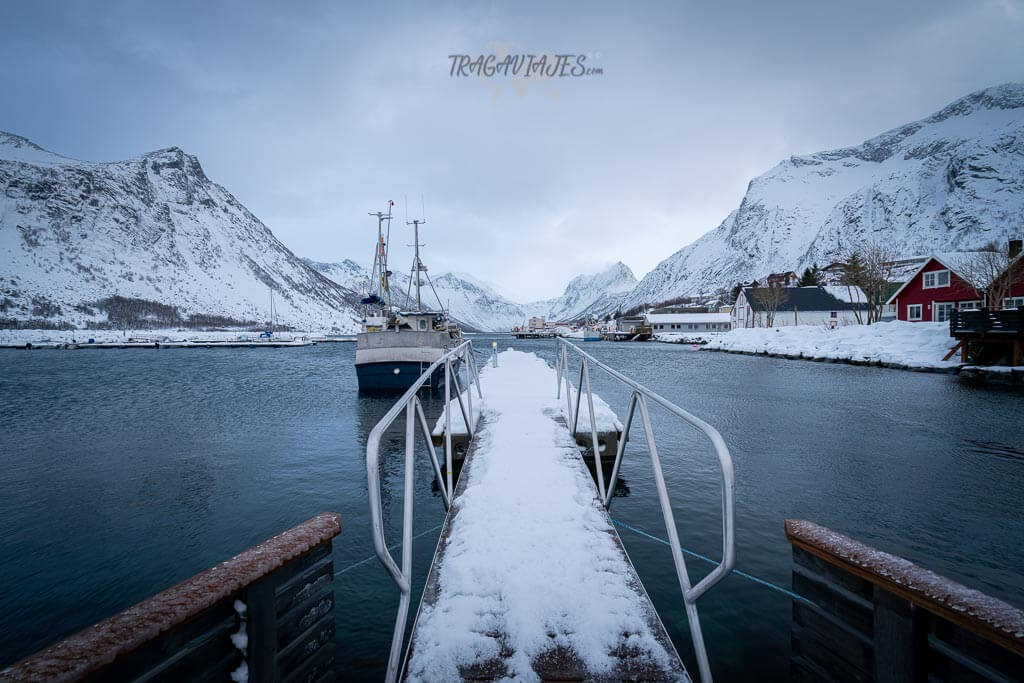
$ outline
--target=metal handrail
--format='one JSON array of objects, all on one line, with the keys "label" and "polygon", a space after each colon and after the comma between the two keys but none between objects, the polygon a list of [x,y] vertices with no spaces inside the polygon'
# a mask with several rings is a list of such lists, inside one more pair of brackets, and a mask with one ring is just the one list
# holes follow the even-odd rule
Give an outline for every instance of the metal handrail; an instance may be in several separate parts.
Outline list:
[{"label": "metal handrail", "polygon": [[[601,500],[606,509],[610,505],[635,412],[639,407],[653,468],[658,497],[684,602],[702,681],[710,683],[712,678],[696,605],[697,600],[731,571],[735,563],[734,517],[734,473],[730,453],[719,432],[709,424],[603,363],[570,342],[560,338],[556,369],[558,388],[556,398],[560,398],[564,379],[568,414],[574,438],[577,431],[581,395],[586,389],[596,473]],[[648,409],[648,400],[653,401],[706,435],[714,447],[721,469],[723,542],[722,561],[697,584],[691,586],[669,498]],[[590,364],[598,367],[633,390],[607,489],[603,481],[589,372]],[[569,349],[578,353],[581,359],[580,384],[576,399],[576,408],[573,412],[570,398],[573,388],[569,373]]]},{"label": "metal handrail", "polygon": [[[472,385],[476,384],[478,397],[483,399],[471,341],[466,341],[450,351],[429,366],[418,379],[372,429],[367,440],[366,461],[373,541],[376,554],[400,590],[400,602],[393,635],[386,677],[388,682],[397,680],[411,598],[413,503],[415,432],[418,424],[426,446],[446,510],[451,506],[453,494],[450,385],[455,384],[457,398],[470,435],[474,434],[476,425],[469,419],[472,414]],[[396,421],[404,409],[406,415],[405,428],[405,463],[403,501],[403,534],[401,546],[401,569],[388,549],[384,533],[379,468],[379,452],[381,439],[385,431]],[[431,433],[417,393],[443,364],[445,375],[445,459],[447,479],[443,476],[431,439]],[[462,391],[453,365],[461,359],[469,368],[468,402],[469,410],[468,414],[462,400]]]}]

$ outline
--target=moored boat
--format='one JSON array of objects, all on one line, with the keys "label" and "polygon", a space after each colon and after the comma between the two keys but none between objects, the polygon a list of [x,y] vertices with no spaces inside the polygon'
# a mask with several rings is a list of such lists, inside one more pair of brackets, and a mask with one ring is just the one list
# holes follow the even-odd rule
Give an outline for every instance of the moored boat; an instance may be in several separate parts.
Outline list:
[{"label": "moored boat", "polygon": [[[415,285],[415,299],[409,291],[406,298],[414,305],[414,310],[402,310],[393,306],[387,258],[392,202],[388,202],[388,212],[370,213],[378,218],[378,234],[370,285],[371,292],[361,302],[365,307],[362,329],[358,336],[355,363],[358,384],[360,391],[402,391],[408,389],[430,365],[461,341],[461,330],[450,319],[438,299],[438,309],[425,309],[422,304],[421,277],[425,275],[432,291],[433,286],[419,255],[418,229],[424,220],[413,220],[415,253],[409,290]],[[431,377],[430,387],[435,388],[444,381],[443,371]]]}]

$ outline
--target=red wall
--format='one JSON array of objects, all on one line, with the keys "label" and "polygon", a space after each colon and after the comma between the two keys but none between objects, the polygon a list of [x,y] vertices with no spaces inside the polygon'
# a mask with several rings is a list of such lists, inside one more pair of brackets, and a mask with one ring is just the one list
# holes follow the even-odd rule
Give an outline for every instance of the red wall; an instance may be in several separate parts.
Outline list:
[{"label": "red wall", "polygon": [[923,269],[899,292],[895,302],[897,306],[897,318],[904,321],[908,320],[907,313],[907,306],[911,304],[922,304],[922,316],[921,321],[933,321],[932,303],[953,302],[979,300],[984,298],[951,270],[950,277],[950,286],[939,288],[924,289],[922,285],[924,272],[943,270],[948,268],[932,258]]}]

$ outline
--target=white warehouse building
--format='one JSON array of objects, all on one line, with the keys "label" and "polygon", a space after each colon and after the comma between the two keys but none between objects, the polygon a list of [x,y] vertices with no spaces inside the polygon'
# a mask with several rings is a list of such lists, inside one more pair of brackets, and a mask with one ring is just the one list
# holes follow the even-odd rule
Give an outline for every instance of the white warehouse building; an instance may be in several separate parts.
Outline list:
[{"label": "white warehouse building", "polygon": [[669,333],[684,334],[711,334],[728,332],[731,328],[731,317],[729,313],[650,313],[646,315],[647,323],[655,334],[665,334]]}]

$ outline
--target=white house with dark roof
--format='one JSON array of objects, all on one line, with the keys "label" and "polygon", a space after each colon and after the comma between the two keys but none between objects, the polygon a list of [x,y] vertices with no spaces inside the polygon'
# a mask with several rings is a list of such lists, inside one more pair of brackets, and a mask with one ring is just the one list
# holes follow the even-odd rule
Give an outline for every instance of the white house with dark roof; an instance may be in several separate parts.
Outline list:
[{"label": "white house with dark roof", "polygon": [[743,288],[738,296],[731,315],[733,328],[768,326],[769,308],[775,308],[772,326],[777,327],[800,325],[819,325],[835,327],[859,323],[858,313],[862,319],[866,317],[867,309],[866,297],[860,288],[837,285],[831,285],[826,287]]}]

